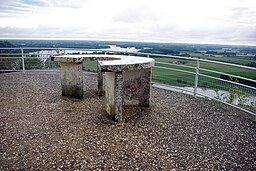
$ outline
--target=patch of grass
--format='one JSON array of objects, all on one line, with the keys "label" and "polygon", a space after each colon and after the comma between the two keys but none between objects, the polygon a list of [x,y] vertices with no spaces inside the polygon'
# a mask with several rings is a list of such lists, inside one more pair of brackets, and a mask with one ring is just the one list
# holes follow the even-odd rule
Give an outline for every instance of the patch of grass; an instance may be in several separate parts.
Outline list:
[{"label": "patch of grass", "polygon": [[97,61],[85,61],[87,62],[83,62],[83,70],[91,72],[97,72]]}]

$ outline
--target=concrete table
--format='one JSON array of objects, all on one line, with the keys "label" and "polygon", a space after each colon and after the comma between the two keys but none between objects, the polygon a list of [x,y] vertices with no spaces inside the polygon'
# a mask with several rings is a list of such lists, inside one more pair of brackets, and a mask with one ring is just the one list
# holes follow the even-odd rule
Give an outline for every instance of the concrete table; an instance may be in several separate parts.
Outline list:
[{"label": "concrete table", "polygon": [[[98,61],[98,95],[103,95],[105,89],[106,103],[106,110],[108,114],[112,116],[116,120],[122,120],[122,105],[131,105],[138,106],[149,107],[150,99],[151,68],[154,66],[154,59],[150,58],[132,56],[118,55],[95,55],[70,55],[56,56],[52,57],[52,61],[59,61],[61,68],[61,75],[62,95],[74,97],[79,99],[83,98],[83,90],[82,67],[82,61]],[[105,80],[105,85],[102,81]],[[103,78],[103,72],[104,73],[104,79]]]},{"label": "concrete table", "polygon": [[98,61],[99,68],[101,68],[101,72],[105,72],[105,87],[106,105],[106,109],[107,113],[111,115],[115,120],[122,120],[122,105],[149,107],[150,103],[151,74],[151,69],[154,65],[154,59],[150,58],[129,56],[121,56],[121,60],[107,61]]}]

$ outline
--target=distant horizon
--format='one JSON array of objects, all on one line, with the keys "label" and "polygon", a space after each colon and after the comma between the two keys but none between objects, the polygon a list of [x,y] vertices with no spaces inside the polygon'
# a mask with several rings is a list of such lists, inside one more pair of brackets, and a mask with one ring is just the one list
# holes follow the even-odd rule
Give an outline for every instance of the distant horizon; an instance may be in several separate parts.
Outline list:
[{"label": "distant horizon", "polygon": [[211,45],[236,46],[245,46],[256,47],[256,45],[250,44],[235,44],[237,43],[231,44],[226,43],[208,42],[193,42],[171,41],[162,41],[138,40],[133,40],[135,41],[130,40],[114,39],[110,40],[94,39],[70,38],[1,38],[0,36],[0,40],[54,40],[59,41],[57,40],[78,41],[98,41],[115,42],[133,42],[150,43],[164,43],[169,44],[167,43],[182,44],[192,44],[201,45],[199,44],[206,45]]}]

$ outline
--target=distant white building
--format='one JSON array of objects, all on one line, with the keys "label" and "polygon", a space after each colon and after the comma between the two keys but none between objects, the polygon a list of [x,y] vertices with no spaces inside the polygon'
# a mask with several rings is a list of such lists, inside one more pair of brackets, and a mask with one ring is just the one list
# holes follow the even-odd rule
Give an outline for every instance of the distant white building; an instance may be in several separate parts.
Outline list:
[{"label": "distant white building", "polygon": [[206,51],[196,51],[199,53],[203,53],[203,54],[208,52]]},{"label": "distant white building", "polygon": [[222,48],[222,50],[232,50],[232,48]]}]

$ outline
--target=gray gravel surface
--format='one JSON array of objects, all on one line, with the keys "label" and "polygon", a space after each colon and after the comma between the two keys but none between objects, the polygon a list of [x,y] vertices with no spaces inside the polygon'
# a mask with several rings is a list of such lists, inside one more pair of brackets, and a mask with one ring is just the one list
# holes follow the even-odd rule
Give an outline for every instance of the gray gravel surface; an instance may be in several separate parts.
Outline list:
[{"label": "gray gravel surface", "polygon": [[118,123],[107,117],[104,108],[104,97],[97,97],[97,79],[95,75],[84,76],[84,93],[86,97],[82,100],[78,100],[61,96],[60,77],[58,73],[43,73],[29,72],[25,73],[14,73],[0,74],[0,170],[132,170],[256,170],[256,124],[242,116],[242,112],[217,102],[178,93],[155,88],[152,89],[152,101],[150,109],[128,107],[123,110],[126,116],[125,121]]}]

